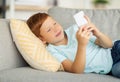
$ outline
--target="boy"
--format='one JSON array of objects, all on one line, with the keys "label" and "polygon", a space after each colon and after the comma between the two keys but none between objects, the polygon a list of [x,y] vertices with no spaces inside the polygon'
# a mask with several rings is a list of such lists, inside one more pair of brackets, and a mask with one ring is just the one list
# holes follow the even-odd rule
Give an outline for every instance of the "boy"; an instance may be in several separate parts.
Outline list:
[{"label": "boy", "polygon": [[[27,23],[33,33],[40,39],[41,39],[44,44],[47,44],[47,48],[50,53],[56,58],[57,58],[59,62],[61,62],[63,66],[65,71],[75,73],[84,73],[82,72],[88,73],[93,72],[102,74],[106,74],[110,72],[111,71],[113,76],[120,77],[120,41],[116,41],[113,46],[111,39],[109,38],[97,29],[95,25],[92,23],[91,22],[87,16],[85,16],[85,17],[88,22],[89,23],[83,26],[82,26],[78,29],[77,25],[74,25],[63,31],[63,28],[53,19],[47,14],[43,13],[37,13],[30,17],[27,21]],[[93,35],[91,36],[91,31]]]}]

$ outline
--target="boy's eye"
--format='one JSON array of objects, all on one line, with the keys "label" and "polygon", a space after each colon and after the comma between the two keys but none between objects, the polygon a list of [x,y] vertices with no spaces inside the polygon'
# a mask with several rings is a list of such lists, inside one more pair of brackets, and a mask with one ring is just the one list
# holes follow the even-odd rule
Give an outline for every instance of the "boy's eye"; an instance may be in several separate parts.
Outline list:
[{"label": "boy's eye", "polygon": [[47,32],[50,32],[51,30],[52,29],[48,29]]},{"label": "boy's eye", "polygon": [[53,24],[56,25],[56,22]]}]

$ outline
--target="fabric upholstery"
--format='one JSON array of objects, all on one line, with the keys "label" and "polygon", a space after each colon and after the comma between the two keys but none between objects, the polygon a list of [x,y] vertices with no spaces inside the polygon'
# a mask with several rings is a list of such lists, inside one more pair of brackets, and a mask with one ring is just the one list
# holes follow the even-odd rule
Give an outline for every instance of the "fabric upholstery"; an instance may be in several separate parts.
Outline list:
[{"label": "fabric upholstery", "polygon": [[92,74],[94,73],[86,74],[76,74],[65,72],[49,72],[36,70],[29,67],[24,67],[20,68],[17,68],[13,69],[0,72],[0,82],[120,82],[120,79],[112,77],[113,76],[106,75]]},{"label": "fabric upholstery", "polygon": [[9,20],[1,19],[0,20],[0,70],[11,69],[17,67],[19,67],[27,65],[21,56],[14,44],[12,40],[11,33],[9,29],[10,29],[9,26]]}]

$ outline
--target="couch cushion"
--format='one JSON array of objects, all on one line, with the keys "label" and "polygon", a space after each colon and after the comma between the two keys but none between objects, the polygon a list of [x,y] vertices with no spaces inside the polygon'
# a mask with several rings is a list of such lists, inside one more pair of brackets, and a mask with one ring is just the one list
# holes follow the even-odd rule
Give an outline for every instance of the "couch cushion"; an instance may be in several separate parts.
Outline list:
[{"label": "couch cushion", "polygon": [[61,63],[56,60],[46,49],[45,45],[43,44],[41,40],[34,35],[27,25],[26,22],[19,20],[15,19],[11,19],[10,24],[10,26],[12,34],[14,40],[16,45],[20,52],[23,57],[29,64],[30,65],[34,68],[42,70],[55,72],[58,71],[59,67],[60,69]]},{"label": "couch cushion", "polygon": [[55,19],[65,28],[71,26],[73,24],[75,24],[75,20],[73,19],[73,15],[81,10],[83,10],[85,14],[89,16],[93,23],[104,33],[110,36],[113,40],[120,39],[120,9],[111,9],[107,10],[103,9],[105,10],[101,10],[85,9],[72,9],[66,8],[54,7],[50,9],[49,9],[48,13]]},{"label": "couch cushion", "polygon": [[120,79],[107,75],[91,74],[76,74],[65,72],[49,72],[37,70],[33,69],[29,67],[20,67],[22,68],[10,69],[12,70],[1,71],[0,74],[0,82],[120,82]]},{"label": "couch cushion", "polygon": [[0,19],[0,70],[8,69],[22,66],[25,66],[26,64],[22,57],[21,57],[14,44],[12,40],[11,35],[9,28],[9,20],[4,19]]}]

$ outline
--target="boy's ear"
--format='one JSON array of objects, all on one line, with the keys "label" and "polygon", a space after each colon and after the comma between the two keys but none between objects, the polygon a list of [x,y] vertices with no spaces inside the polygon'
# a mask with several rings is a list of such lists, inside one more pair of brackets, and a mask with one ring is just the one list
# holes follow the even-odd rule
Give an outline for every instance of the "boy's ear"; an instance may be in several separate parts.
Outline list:
[{"label": "boy's ear", "polygon": [[39,36],[39,39],[44,43],[42,44],[46,44],[47,43],[45,39]]}]

